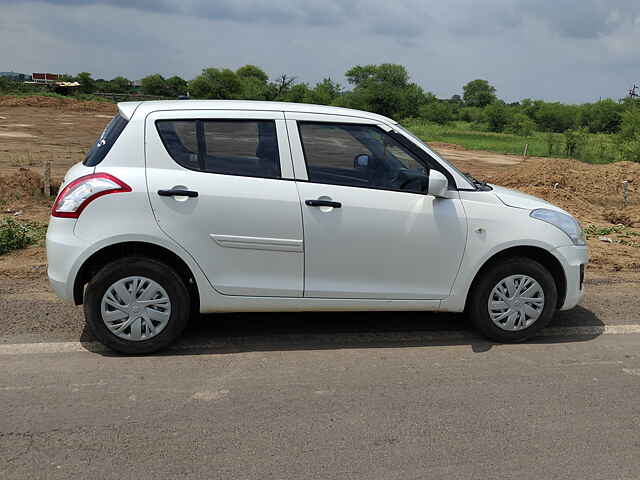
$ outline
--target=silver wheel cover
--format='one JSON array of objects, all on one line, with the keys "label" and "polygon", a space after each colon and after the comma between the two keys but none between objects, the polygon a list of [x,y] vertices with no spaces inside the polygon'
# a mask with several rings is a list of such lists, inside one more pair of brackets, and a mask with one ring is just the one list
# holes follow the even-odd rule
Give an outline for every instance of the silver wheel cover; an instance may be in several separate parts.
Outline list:
[{"label": "silver wheel cover", "polygon": [[511,275],[498,282],[490,293],[488,301],[488,312],[493,323],[502,330],[511,331],[519,331],[529,327],[538,320],[544,308],[545,301],[543,287],[534,279],[526,275]]},{"label": "silver wheel cover", "polygon": [[167,326],[171,313],[171,302],[165,290],[156,282],[148,278],[137,276],[132,276],[116,281],[106,291],[101,302],[101,310],[102,320],[111,333],[120,338],[131,341],[143,341],[155,337]]}]

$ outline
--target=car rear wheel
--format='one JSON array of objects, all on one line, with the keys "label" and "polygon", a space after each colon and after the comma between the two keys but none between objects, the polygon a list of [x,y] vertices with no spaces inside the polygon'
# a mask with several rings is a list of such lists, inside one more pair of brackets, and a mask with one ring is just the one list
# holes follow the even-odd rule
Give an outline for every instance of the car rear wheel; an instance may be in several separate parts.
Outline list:
[{"label": "car rear wheel", "polygon": [[555,282],[549,271],[542,264],[527,258],[510,258],[497,263],[486,270],[475,284],[471,293],[468,312],[475,327],[489,339],[501,342],[521,342],[535,335],[550,322],[557,308],[558,294]]},{"label": "car rear wheel", "polygon": [[142,354],[155,352],[167,346],[180,336],[189,319],[190,307],[190,296],[182,279],[171,267],[154,259],[142,257],[128,257],[107,264],[94,276],[87,286],[84,301],[85,318],[91,330],[100,342],[118,352],[128,354]]}]

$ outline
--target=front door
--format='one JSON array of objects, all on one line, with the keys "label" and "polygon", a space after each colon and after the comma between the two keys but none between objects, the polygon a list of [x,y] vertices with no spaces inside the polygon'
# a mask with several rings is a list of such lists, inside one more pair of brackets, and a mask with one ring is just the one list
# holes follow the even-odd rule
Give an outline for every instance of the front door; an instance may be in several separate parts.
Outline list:
[{"label": "front door", "polygon": [[288,128],[299,135],[302,149],[293,149],[305,157],[308,179],[298,183],[303,214],[305,241],[305,297],[393,299],[441,299],[448,296],[460,265],[466,241],[467,221],[460,200],[456,198],[435,198],[424,193],[424,181],[428,173],[425,163],[410,152],[378,126],[360,124],[298,121],[297,129]]},{"label": "front door", "polygon": [[149,197],[159,226],[170,237],[190,253],[202,268],[210,282],[221,293],[230,295],[298,297],[303,294],[303,244],[301,210],[290,159],[290,154],[283,113],[274,112],[193,111],[182,112],[154,112],[146,121],[146,160]]}]

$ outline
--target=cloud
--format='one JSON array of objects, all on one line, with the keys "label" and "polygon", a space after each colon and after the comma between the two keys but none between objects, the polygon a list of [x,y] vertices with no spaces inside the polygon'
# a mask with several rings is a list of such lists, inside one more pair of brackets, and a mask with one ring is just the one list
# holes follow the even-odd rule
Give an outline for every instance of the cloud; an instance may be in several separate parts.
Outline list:
[{"label": "cloud", "polygon": [[552,2],[532,0],[519,0],[518,6],[524,14],[529,15],[547,24],[551,30],[565,37],[581,39],[591,39],[609,35],[621,29],[627,24],[633,24],[640,15],[640,3],[636,0],[556,0]]},{"label": "cloud", "polygon": [[0,45],[5,46],[0,63],[0,70],[69,72],[90,71],[97,77],[110,78],[120,74],[135,79],[155,72],[192,78],[207,66],[236,68],[249,62],[261,66],[273,77],[285,73],[311,83],[329,76],[344,83],[343,73],[356,64],[392,62],[406,65],[414,81],[443,98],[460,92],[463,84],[475,78],[485,78],[497,86],[499,96],[510,101],[530,97],[569,101],[585,101],[607,96],[620,97],[629,84],[640,81],[634,68],[640,37],[640,0],[533,1],[527,0],[452,0],[446,2],[419,0],[330,0],[312,1],[286,0],[185,0],[181,1],[149,0],[0,0]]}]

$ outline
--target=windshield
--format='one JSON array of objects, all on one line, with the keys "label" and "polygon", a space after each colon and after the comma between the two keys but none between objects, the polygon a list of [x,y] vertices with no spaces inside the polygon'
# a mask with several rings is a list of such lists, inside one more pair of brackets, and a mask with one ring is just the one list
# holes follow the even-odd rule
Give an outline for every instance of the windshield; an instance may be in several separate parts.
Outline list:
[{"label": "windshield", "polygon": [[86,166],[95,166],[103,160],[127,124],[127,120],[118,114],[110,121],[96,142],[88,152],[83,163]]},{"label": "windshield", "polygon": [[462,177],[467,180],[468,183],[476,187],[476,180],[468,175],[462,172],[456,167],[451,163],[441,156],[432,151],[425,142],[420,139],[400,124],[396,124],[396,128],[404,134],[409,137],[415,142],[427,148],[429,152],[431,152],[436,155],[437,159],[446,165]]}]

